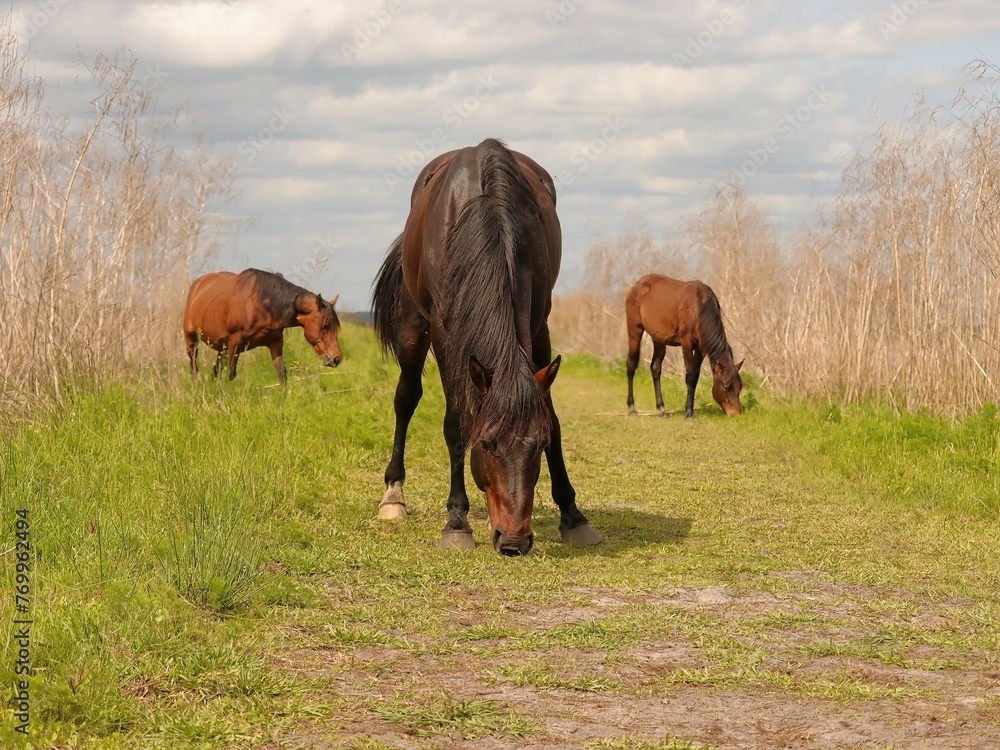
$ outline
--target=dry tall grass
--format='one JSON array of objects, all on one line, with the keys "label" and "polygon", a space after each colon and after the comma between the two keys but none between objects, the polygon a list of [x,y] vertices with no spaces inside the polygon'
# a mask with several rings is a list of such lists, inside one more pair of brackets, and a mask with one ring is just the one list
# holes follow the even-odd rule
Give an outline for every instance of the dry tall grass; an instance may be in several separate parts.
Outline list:
[{"label": "dry tall grass", "polygon": [[792,238],[780,240],[766,217],[742,192],[721,188],[682,229],[682,239],[656,243],[648,230],[625,232],[616,242],[598,241],[587,258],[590,287],[557,301],[551,318],[556,341],[563,350],[583,349],[604,356],[624,357],[623,297],[629,284],[650,270],[681,278],[702,278],[719,293],[730,339],[738,353],[774,387],[849,403],[867,399],[889,403],[901,411],[928,408],[940,414],[967,414],[1000,394],[1000,71],[984,62],[975,62],[950,111],[932,110],[917,100],[908,119],[896,128],[885,124],[874,134],[870,147],[847,167],[838,199]]},{"label": "dry tall grass", "polygon": [[213,219],[205,204],[212,198],[228,196],[228,174],[199,147],[186,154],[164,145],[164,136],[178,125],[183,112],[156,113],[156,93],[135,77],[136,62],[125,52],[98,58],[91,69],[95,91],[94,112],[83,125],[46,113],[43,82],[31,74],[7,20],[0,30],[0,156],[3,166],[0,209],[0,415],[11,420],[41,405],[62,401],[68,389],[84,381],[97,382],[179,350],[179,315],[192,267],[209,254],[223,225]]}]

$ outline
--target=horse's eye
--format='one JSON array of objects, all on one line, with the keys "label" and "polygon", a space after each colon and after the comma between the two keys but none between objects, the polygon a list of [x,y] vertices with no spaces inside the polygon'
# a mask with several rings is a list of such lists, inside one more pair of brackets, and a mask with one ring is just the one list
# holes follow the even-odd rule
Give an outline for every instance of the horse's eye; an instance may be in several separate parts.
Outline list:
[{"label": "horse's eye", "polygon": [[484,439],[483,439],[480,446],[483,451],[488,453],[492,451],[493,448],[491,443]]}]

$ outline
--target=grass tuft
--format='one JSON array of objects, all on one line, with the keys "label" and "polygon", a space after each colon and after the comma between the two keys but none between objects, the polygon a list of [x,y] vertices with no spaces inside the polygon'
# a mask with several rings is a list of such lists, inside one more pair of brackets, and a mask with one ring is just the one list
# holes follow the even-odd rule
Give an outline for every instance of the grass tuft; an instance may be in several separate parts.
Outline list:
[{"label": "grass tuft", "polygon": [[196,604],[225,614],[246,607],[263,586],[263,548],[253,514],[252,488],[238,481],[234,487],[195,487],[179,494],[176,525],[171,526],[166,549],[158,549],[158,556],[167,578],[183,597]]},{"label": "grass tuft", "polygon": [[418,737],[456,733],[464,739],[477,739],[489,736],[499,738],[515,739],[538,733],[540,729],[532,722],[519,718],[511,708],[497,701],[472,699],[456,701],[444,693],[429,697],[406,697],[398,695],[394,701],[377,703],[372,706],[372,712],[386,721],[402,727],[405,731]]}]

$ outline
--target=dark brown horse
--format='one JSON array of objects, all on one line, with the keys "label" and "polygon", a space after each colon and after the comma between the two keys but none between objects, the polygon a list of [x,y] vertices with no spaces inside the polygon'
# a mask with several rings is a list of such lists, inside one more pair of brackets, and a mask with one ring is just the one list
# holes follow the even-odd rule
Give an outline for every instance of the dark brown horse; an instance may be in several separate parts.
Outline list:
[{"label": "dark brown horse", "polygon": [[704,356],[709,356],[713,375],[713,396],[728,416],[743,412],[739,397],[742,385],[739,371],[744,361],[734,365],[732,350],[727,341],[718,300],[711,288],[699,281],[680,281],[660,275],[650,274],[639,279],[626,296],[626,319],[629,341],[627,365],[629,414],[634,416],[633,378],[640,356],[640,345],[643,331],[649,334],[654,346],[651,365],[657,408],[661,416],[669,416],[664,407],[660,382],[663,358],[667,346],[681,346],[684,357],[687,389],[686,417],[694,417],[694,398]]},{"label": "dark brown horse", "polygon": [[284,279],[281,275],[249,268],[239,274],[224,272],[206,274],[195,280],[189,291],[184,318],[184,333],[192,374],[197,374],[197,349],[199,337],[219,353],[212,373],[217,376],[224,352],[228,355],[229,378],[235,378],[239,356],[245,351],[262,345],[269,348],[279,380],[283,384],[287,381],[283,358],[283,332],[285,328],[301,326],[308,341],[327,366],[338,366],[342,356],[338,338],[340,322],[334,308],[337,298],[330,302]]},{"label": "dark brown horse", "polygon": [[421,372],[429,348],[433,346],[446,396],[444,435],[450,453],[451,487],[447,505],[449,519],[442,533],[441,546],[457,549],[474,548],[464,476],[465,451],[471,446],[471,467],[477,485],[485,492],[494,548],[503,555],[527,554],[532,545],[531,516],[542,451],[547,455],[553,497],[561,512],[560,534],[565,541],[590,545],[601,541],[577,507],[562,455],[560,427],[548,392],[559,368],[559,358],[552,360],[547,318],[561,257],[561,231],[556,214],[554,184],[548,173],[528,157],[508,150],[500,141],[489,139],[476,146],[449,152],[431,161],[417,178],[404,231],[391,247],[376,280],[373,292],[374,326],[385,350],[393,353],[401,370],[395,396],[396,427],[392,455],[385,474],[386,492],[380,504],[379,518],[404,517],[404,448],[408,424],[422,394]]}]

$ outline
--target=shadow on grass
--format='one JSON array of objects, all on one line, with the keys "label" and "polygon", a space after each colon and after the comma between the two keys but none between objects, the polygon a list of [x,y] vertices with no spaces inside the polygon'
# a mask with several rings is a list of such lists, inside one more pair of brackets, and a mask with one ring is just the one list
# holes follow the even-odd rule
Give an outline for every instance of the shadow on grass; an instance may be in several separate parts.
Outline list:
[{"label": "shadow on grass", "polygon": [[[692,519],[663,516],[629,508],[602,508],[584,511],[594,529],[606,539],[597,546],[583,547],[567,544],[554,545],[547,550],[547,554],[554,557],[574,557],[582,555],[616,556],[631,549],[660,545],[680,545],[689,534],[693,523]],[[535,535],[558,539],[558,516],[554,521],[539,519]]]}]

